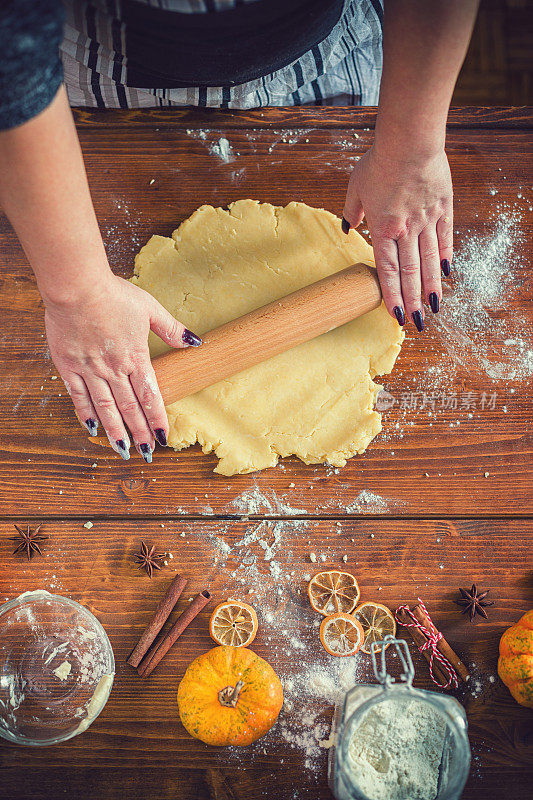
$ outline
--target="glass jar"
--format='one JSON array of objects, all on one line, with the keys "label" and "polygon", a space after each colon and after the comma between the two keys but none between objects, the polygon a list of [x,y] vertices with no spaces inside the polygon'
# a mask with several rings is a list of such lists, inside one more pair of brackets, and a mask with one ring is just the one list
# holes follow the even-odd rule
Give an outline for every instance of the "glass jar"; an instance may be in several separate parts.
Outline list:
[{"label": "glass jar", "polygon": [[[438,764],[435,791],[431,800],[458,800],[467,778],[470,765],[470,750],[467,732],[467,722],[464,710],[460,703],[452,697],[435,692],[413,688],[414,669],[406,642],[389,636],[383,641],[386,646],[381,647],[379,643],[373,643],[371,651],[374,672],[378,684],[358,684],[346,694],[344,701],[336,707],[332,726],[333,744],[329,753],[328,777],[330,787],[337,800],[376,800],[377,794],[373,795],[363,788],[352,758],[351,745],[365,729],[362,724],[385,712],[400,719],[405,718],[405,709],[418,710],[420,718],[430,716],[438,721],[439,736],[437,740]],[[387,671],[386,654],[388,645],[398,654],[404,673],[398,682]],[[380,667],[377,661],[377,652],[381,652]],[[385,708],[384,703],[393,705]],[[378,763],[377,770],[382,769]]]}]

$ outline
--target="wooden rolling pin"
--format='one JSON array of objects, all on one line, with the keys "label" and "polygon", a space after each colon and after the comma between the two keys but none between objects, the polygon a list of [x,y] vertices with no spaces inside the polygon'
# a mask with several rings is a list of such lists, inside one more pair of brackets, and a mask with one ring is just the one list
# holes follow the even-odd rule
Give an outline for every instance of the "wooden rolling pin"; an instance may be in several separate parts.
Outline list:
[{"label": "wooden rolling pin", "polygon": [[355,264],[212,330],[204,335],[202,346],[170,351],[152,360],[164,402],[168,405],[258,363],[342,325],[378,307],[381,302],[381,292],[375,271],[364,264]]}]

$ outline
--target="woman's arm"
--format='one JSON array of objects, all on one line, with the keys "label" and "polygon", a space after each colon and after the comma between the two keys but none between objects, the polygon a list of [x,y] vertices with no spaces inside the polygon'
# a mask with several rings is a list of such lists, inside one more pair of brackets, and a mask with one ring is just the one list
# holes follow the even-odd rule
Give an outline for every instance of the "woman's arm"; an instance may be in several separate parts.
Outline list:
[{"label": "woman's arm", "polygon": [[479,0],[386,0],[384,23],[384,61],[374,145],[356,165],[350,180],[343,216],[352,227],[358,226],[365,214],[371,236],[384,300],[389,311],[403,326],[406,316],[411,317],[419,331],[423,329],[424,313],[421,302],[421,289],[434,314],[438,311],[441,299],[441,268],[444,275],[449,276],[453,241],[453,196],[450,172],[444,149],[446,121],[454,86],[468,46]]},{"label": "woman's arm", "polygon": [[20,126],[0,132],[0,201],[22,244],[36,277],[45,305],[45,323],[50,352],[70,394],[79,417],[93,436],[100,420],[114,449],[124,458],[129,458],[129,440],[125,425],[129,428],[139,452],[150,462],[155,437],[166,444],[168,421],[148,352],[147,338],[150,328],[168,344],[177,348],[200,343],[153,298],[141,289],[113,275],[109,267],[91,200],[78,139],[64,88],[60,88],[54,100],[44,111]]}]

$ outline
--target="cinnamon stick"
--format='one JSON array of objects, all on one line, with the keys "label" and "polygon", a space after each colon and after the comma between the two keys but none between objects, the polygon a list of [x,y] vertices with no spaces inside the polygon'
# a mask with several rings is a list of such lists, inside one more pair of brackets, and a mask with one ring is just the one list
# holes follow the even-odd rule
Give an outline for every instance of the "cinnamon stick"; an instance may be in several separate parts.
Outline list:
[{"label": "cinnamon stick", "polygon": [[[426,644],[427,640],[423,633],[416,628],[412,627],[405,627],[417,647],[428,663],[430,663],[430,652],[427,650],[421,650],[421,647]],[[449,675],[442,670],[435,659],[433,662],[433,673],[438,682],[444,685],[448,682]],[[398,621],[403,625],[407,625],[413,622],[404,609],[398,609],[397,613]]]},{"label": "cinnamon stick", "polygon": [[126,662],[133,667],[137,667],[145,656],[156,637],[169,617],[187,582],[181,575],[177,574],[171,583],[164,596],[157,607],[153,616],[147,626],[138,643],[128,658]]},{"label": "cinnamon stick", "polygon": [[[443,635],[437,645],[437,649],[445,656],[452,665],[456,672],[464,682],[468,681],[470,677],[467,667],[465,665],[446,640]],[[429,630],[430,626],[430,621],[427,615],[418,604],[412,609],[412,613],[419,623]],[[435,670],[435,661],[434,663],[434,672]]]},{"label": "cinnamon stick", "polygon": [[168,651],[177,640],[192,621],[211,599],[210,591],[204,590],[194,598],[188,607],[184,610],[170,630],[167,633],[158,643],[152,646],[138,667],[138,674],[142,677],[147,677],[157,666]]}]

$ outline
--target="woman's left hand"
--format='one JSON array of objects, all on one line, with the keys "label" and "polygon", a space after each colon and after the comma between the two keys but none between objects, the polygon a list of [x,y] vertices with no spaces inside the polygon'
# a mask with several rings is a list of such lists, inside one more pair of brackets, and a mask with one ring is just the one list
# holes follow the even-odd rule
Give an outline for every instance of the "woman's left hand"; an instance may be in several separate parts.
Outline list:
[{"label": "woman's left hand", "polygon": [[[384,301],[389,312],[402,325],[410,317],[419,331],[423,330],[424,311],[421,299],[421,292],[434,313],[438,312],[442,298],[441,283],[441,271],[447,277],[450,273],[453,244],[453,194],[450,170],[444,149],[430,156],[412,152],[402,154],[402,158],[392,157],[379,152],[374,145],[358,162],[351,175],[343,215],[350,227],[357,227],[365,215],[372,242],[377,269]],[[346,233],[348,225],[342,223]]]}]

